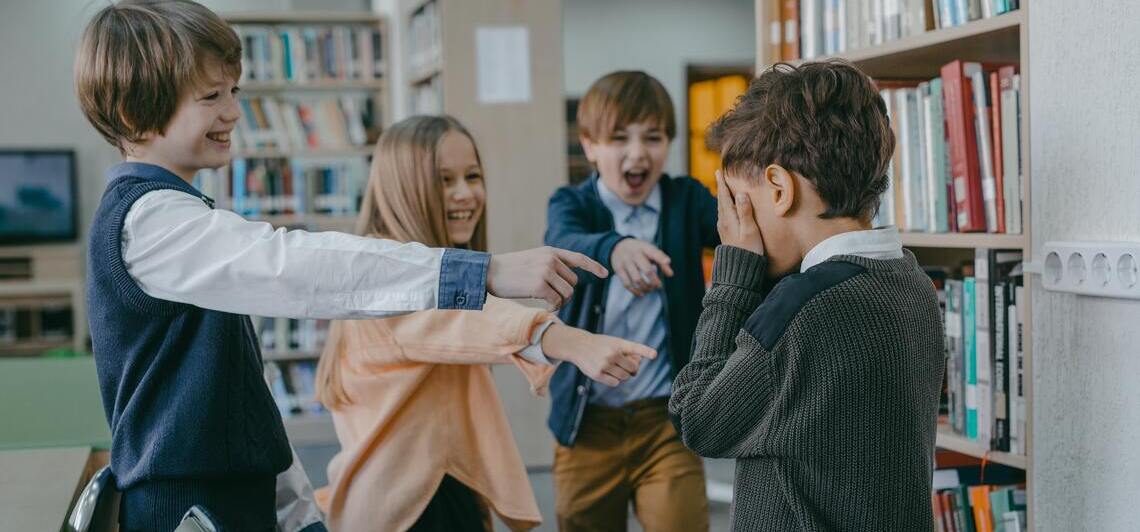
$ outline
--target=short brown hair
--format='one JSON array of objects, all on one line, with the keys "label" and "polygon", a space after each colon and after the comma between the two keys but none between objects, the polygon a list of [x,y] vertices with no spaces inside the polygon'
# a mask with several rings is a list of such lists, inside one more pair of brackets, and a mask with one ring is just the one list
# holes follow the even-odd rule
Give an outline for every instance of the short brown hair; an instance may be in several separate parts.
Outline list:
[{"label": "short brown hair", "polygon": [[673,105],[668,93],[659,81],[642,71],[617,71],[600,78],[590,87],[578,106],[577,117],[580,133],[587,138],[596,142],[605,142],[615,130],[634,122],[657,121],[670,140],[675,139],[676,125]]},{"label": "short brown hair", "polygon": [[895,140],[883,101],[870,78],[845,60],[805,63],[799,67],[782,63],[773,66],[754,79],[732,109],[711,126],[707,134],[709,147],[720,151],[723,167],[729,171],[757,174],[772,163],[801,175],[812,183],[827,206],[822,218],[848,217],[869,220],[877,212],[880,196],[888,187],[887,167],[895,147]]},{"label": "short brown hair", "polygon": [[93,18],[84,32],[77,54],[75,66],[76,89],[81,109],[87,118],[109,143],[124,151],[124,143],[137,142],[147,133],[164,132],[185,90],[205,80],[211,60],[220,64],[226,74],[238,78],[241,72],[241,43],[235,32],[217,14],[191,0],[124,0],[102,9]]}]

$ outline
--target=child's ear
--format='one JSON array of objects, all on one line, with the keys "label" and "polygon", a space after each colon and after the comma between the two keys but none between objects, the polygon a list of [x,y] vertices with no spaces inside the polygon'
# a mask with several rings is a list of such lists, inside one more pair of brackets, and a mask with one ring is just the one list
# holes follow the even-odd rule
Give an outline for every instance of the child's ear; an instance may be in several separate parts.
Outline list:
[{"label": "child's ear", "polygon": [[776,215],[782,217],[789,215],[792,211],[796,200],[796,178],[791,172],[779,165],[771,164],[764,169],[761,179],[766,189],[764,193],[768,194]]},{"label": "child's ear", "polygon": [[596,156],[594,152],[595,146],[594,142],[588,137],[580,134],[579,139],[585,153],[587,160],[591,163],[596,164]]}]

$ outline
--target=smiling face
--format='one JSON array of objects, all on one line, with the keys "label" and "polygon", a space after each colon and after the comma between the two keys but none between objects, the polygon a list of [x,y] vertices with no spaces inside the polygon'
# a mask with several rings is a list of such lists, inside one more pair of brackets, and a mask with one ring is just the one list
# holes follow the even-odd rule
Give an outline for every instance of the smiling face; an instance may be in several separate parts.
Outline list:
[{"label": "smiling face", "polygon": [[178,175],[189,182],[198,170],[206,168],[216,168],[227,165],[231,161],[230,144],[230,135],[240,118],[240,110],[236,80],[225,74],[220,66],[207,68],[204,82],[183,90],[177,107],[163,133],[156,132],[148,133],[141,142],[127,146],[127,160],[156,164]]},{"label": "smiling face", "polygon": [[472,142],[465,134],[455,131],[449,131],[442,137],[437,153],[437,170],[441,183],[446,219],[446,228],[449,238],[454,245],[465,246],[471,242],[477,226],[484,213],[486,194],[482,170]]},{"label": "smiling face", "polygon": [[595,165],[605,186],[613,192],[624,202],[630,205],[640,205],[646,201],[662,174],[670,145],[670,141],[663,127],[655,122],[641,121],[617,127],[604,142],[594,142],[583,136],[581,140],[588,159]]}]

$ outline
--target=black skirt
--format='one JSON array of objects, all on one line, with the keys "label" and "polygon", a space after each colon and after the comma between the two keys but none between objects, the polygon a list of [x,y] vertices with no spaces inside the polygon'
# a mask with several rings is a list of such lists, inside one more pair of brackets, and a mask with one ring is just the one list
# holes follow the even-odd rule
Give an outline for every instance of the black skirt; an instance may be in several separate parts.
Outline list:
[{"label": "black skirt", "polygon": [[445,475],[439,487],[430,502],[416,522],[409,530],[413,532],[489,532],[489,515],[479,496],[471,489],[449,475]]}]

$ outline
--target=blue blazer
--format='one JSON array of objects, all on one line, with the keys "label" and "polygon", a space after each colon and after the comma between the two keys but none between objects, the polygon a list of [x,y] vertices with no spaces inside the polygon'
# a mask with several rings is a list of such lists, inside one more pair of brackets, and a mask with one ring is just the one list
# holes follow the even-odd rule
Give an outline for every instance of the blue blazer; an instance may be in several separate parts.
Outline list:
[{"label": "blue blazer", "polygon": [[[706,187],[691,177],[670,177],[666,175],[661,178],[662,204],[656,245],[672,258],[673,278],[663,278],[665,295],[666,343],[673,377],[689,359],[694,331],[701,312],[705,283],[702,262],[702,249],[719,246],[716,200]],[[562,187],[554,193],[548,204],[548,226],[544,240],[544,244],[583,253],[611,270],[610,257],[614,247],[623,237],[615,232],[612,214],[602,202],[597,191],[598,175],[578,185]],[[550,387],[552,406],[548,424],[560,444],[572,447],[577,436],[587,402],[592,381],[571,364],[561,364],[552,377]],[[572,298],[559,312],[559,316],[566,324],[597,333],[604,322],[607,282],[578,269],[579,282]]]}]

